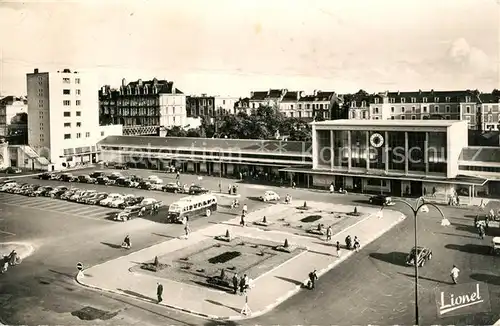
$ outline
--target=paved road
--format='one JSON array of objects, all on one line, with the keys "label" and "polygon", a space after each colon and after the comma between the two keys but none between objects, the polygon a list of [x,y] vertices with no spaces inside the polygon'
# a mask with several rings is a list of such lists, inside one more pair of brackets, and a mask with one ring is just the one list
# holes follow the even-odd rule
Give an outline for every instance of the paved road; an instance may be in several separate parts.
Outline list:
[{"label": "paved road", "polygon": [[[214,323],[131,299],[93,292],[74,285],[70,277],[74,272],[74,265],[78,259],[93,264],[122,255],[122,251],[100,243],[119,244],[125,233],[131,232],[135,250],[183,233],[180,227],[139,219],[125,223],[110,223],[101,217],[93,218],[82,218],[65,209],[55,209],[62,212],[49,212],[26,207],[8,205],[0,197],[0,207],[4,221],[0,220],[0,230],[17,234],[0,233],[0,240],[24,239],[43,244],[35,254],[16,268],[17,273],[8,273],[0,277],[0,293],[9,293],[0,297],[2,316],[10,324],[64,324],[81,322],[70,313],[89,305],[118,315],[106,321],[94,320],[91,324],[185,324],[192,325],[221,323]],[[406,254],[413,244],[413,224],[410,218],[395,229],[366,247],[361,252],[321,278],[318,291],[303,291],[283,304],[267,315],[240,323],[251,325],[258,324],[408,324],[413,323],[413,269],[402,266]],[[485,254],[490,239],[479,240],[471,227],[472,219],[463,216],[471,213],[466,210],[445,208],[444,211],[454,225],[441,228],[436,212],[420,216],[419,238],[421,243],[432,248],[434,252],[433,260],[422,269],[420,310],[423,324],[490,324],[500,317],[500,313],[437,319],[433,288],[449,281],[448,277],[451,266],[456,263],[462,271],[460,282],[477,280],[489,283],[491,307],[499,307],[500,277],[498,259]],[[276,190],[282,194],[290,193],[295,201],[312,200],[327,200],[341,203],[361,201],[359,196],[344,196],[287,188]],[[256,196],[268,187],[239,184],[242,197]],[[177,196],[148,192],[150,196],[169,202]],[[204,186],[217,189],[218,178],[203,178]],[[192,223],[193,228],[203,227],[208,221],[200,219]],[[182,176],[187,184],[197,176]],[[230,215],[218,214],[215,219],[229,219]],[[120,187],[120,192],[140,192]],[[248,200],[251,207],[259,207],[258,203]],[[140,174],[135,170],[127,173]],[[224,180],[226,184],[234,180]],[[152,174],[146,171],[143,175]]]}]

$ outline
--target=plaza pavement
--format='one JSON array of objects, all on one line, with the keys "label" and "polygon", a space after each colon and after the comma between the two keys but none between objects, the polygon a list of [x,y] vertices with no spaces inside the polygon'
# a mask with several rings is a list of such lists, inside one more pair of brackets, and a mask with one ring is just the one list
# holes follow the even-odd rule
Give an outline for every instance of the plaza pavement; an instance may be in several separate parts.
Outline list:
[{"label": "plaza pavement", "polygon": [[[96,289],[121,294],[156,303],[156,288],[159,281],[164,287],[164,296],[162,305],[200,316],[212,319],[234,320],[255,317],[269,311],[299,291],[312,270],[316,269],[319,277],[355,253],[351,251],[343,250],[341,257],[337,257],[333,244],[337,241],[343,243],[347,234],[360,237],[362,247],[375,239],[406,218],[402,213],[386,209],[383,215],[376,214],[379,208],[358,207],[359,212],[366,213],[366,217],[333,236],[331,245],[325,245],[325,240],[278,231],[267,231],[249,226],[245,227],[238,226],[239,217],[222,224],[215,224],[190,234],[189,239],[173,239],[99,265],[84,269],[84,277],[77,277],[77,281],[82,285]],[[245,301],[245,297],[210,288],[186,284],[163,278],[128,271],[138,263],[150,261],[156,256],[161,256],[191,245],[207,238],[225,234],[227,229],[234,237],[241,236],[263,239],[283,243],[286,238],[291,245],[305,246],[308,250],[252,280],[252,287],[249,291],[248,302],[253,314],[245,316],[240,313]],[[270,216],[284,209],[283,204],[276,204],[251,213],[247,217],[247,222],[260,221],[263,216]],[[330,209],[336,210],[335,206],[345,206],[339,211],[351,210],[355,207],[330,204]],[[309,206],[324,205],[324,203],[315,203],[309,202]]]}]

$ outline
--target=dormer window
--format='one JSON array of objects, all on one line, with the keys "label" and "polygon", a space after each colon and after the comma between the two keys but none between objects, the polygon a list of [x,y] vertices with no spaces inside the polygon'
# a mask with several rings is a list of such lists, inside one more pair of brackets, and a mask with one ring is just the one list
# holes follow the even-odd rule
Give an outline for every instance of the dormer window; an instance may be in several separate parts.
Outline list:
[{"label": "dormer window", "polygon": [[132,91],[130,86],[128,86],[127,89],[127,95],[132,95]]},{"label": "dormer window", "polygon": [[377,96],[375,99],[374,97],[374,102],[375,104],[379,104],[379,99]]},{"label": "dormer window", "polygon": [[423,99],[422,97],[423,103],[427,103],[427,97],[423,97]]},{"label": "dormer window", "polygon": [[451,100],[451,98],[450,97],[446,97],[445,100],[448,104]]},{"label": "dormer window", "polygon": [[435,97],[434,100],[435,103],[438,103],[439,101],[439,97]]},{"label": "dormer window", "polygon": [[390,98],[389,101],[391,103],[395,103],[395,98]]},{"label": "dormer window", "polygon": [[464,100],[468,103],[472,102],[471,101],[471,97],[470,96],[466,96],[466,100]]},{"label": "dormer window", "polygon": [[144,94],[147,95],[148,93],[148,87],[146,84],[144,87]]},{"label": "dormer window", "polygon": [[401,98],[401,103],[405,103],[406,98],[405,100],[405,98]]},{"label": "dormer window", "polygon": [[352,101],[351,105],[352,107],[356,107],[356,101]]},{"label": "dormer window", "polygon": [[362,107],[366,107],[366,101],[362,101]]},{"label": "dormer window", "polygon": [[416,98],[412,97],[411,99],[411,103],[416,103]]}]

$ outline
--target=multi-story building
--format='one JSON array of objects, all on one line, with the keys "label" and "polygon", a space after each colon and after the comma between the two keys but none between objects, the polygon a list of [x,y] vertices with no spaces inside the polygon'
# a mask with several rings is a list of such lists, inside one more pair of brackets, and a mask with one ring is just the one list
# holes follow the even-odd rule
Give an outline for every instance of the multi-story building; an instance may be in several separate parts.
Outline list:
[{"label": "multi-story building", "polygon": [[309,118],[317,118],[330,119],[331,114],[331,110],[333,102],[337,97],[335,92],[315,90],[313,94],[304,96],[299,99],[298,108],[299,112],[301,112],[300,117]]},{"label": "multi-story building", "polygon": [[232,97],[210,96],[206,94],[201,94],[201,96],[188,96],[186,99],[187,116],[190,118],[201,117],[212,123],[214,123],[219,117],[235,113],[235,108],[238,102],[239,102],[238,98]]},{"label": "multi-story building", "polygon": [[9,132],[9,126],[12,122],[17,123],[11,120],[18,114],[27,114],[27,101],[25,98],[12,96],[6,96],[0,100],[0,137],[4,137],[8,136]]},{"label": "multi-story building", "polygon": [[[358,93],[351,96],[349,118],[353,119],[412,120],[434,119],[453,120],[464,120],[468,121],[469,129],[478,130],[485,130],[484,118],[489,119],[484,113],[482,102],[485,101],[487,107],[491,106],[493,111],[498,101],[492,94],[481,94],[476,91],[465,90],[459,91],[423,91],[419,90],[414,92],[388,92],[376,94]],[[495,123],[492,114],[491,121],[490,126]]]},{"label": "multi-story building", "polygon": [[250,103],[250,99],[248,98],[241,98],[235,102],[234,108],[235,114],[242,113],[246,113],[244,114],[250,115],[251,113]]},{"label": "multi-story building", "polygon": [[279,110],[284,116],[289,117],[302,117],[304,110],[299,110],[298,106],[300,98],[304,96],[304,91],[287,91],[283,97],[279,104]]},{"label": "multi-story building", "polygon": [[158,135],[160,127],[170,128],[174,126],[184,126],[186,123],[186,97],[179,89],[175,88],[173,82],[154,78],[153,80],[147,81],[140,80],[128,83],[124,78],[119,89],[111,89],[110,86],[103,86],[99,92],[99,121],[101,125],[115,124],[119,124],[123,125],[123,133],[127,135]]},{"label": "multi-story building", "polygon": [[32,159],[37,155],[48,159],[47,165],[52,164],[52,170],[71,166],[77,162],[96,162],[98,150],[96,146],[97,142],[104,137],[114,134],[121,134],[121,126],[119,125],[115,128],[99,128],[99,105],[97,92],[98,86],[97,82],[93,75],[77,72],[73,72],[68,69],[55,72],[40,72],[36,68],[33,73],[27,73],[28,129],[28,136],[29,148],[24,148],[22,152]]},{"label": "multi-story building", "polygon": [[254,110],[262,106],[268,106],[279,107],[279,103],[282,101],[283,97],[288,91],[285,89],[271,89],[267,91],[255,91],[251,93],[249,100],[250,110]]},{"label": "multi-story building", "polygon": [[490,94],[480,94],[479,98],[481,102],[481,110],[477,116],[482,126],[480,130],[485,131],[500,131],[500,94],[488,93]]}]

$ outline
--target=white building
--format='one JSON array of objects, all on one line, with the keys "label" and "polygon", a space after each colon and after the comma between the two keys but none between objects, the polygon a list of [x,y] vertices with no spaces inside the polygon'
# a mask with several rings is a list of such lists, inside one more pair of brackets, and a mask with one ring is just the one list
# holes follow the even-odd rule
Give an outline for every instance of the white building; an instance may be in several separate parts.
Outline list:
[{"label": "white building", "polygon": [[8,127],[14,117],[18,114],[25,113],[27,114],[27,102],[25,98],[18,97],[12,96],[6,96],[0,100],[0,136],[8,136]]},{"label": "white building", "polygon": [[[31,151],[48,160],[52,169],[59,169],[73,166],[79,162],[96,162],[98,151],[96,147],[97,142],[108,135],[121,134],[122,125],[108,126],[99,126],[99,109],[98,94],[99,84],[93,75],[79,72],[72,72],[68,69],[55,72],[40,72],[36,68],[33,73],[27,73],[28,115],[28,141]],[[29,156],[29,149],[25,153]]]},{"label": "white building", "polygon": [[234,114],[235,112],[235,107],[237,101],[238,103],[239,98],[226,96],[227,97],[221,96],[215,96],[214,99],[214,106],[217,111],[218,115]]},{"label": "white building", "polygon": [[187,124],[186,95],[181,92],[172,86],[171,91],[169,92],[159,94],[160,114],[160,125],[169,128],[176,126],[182,127]]}]

